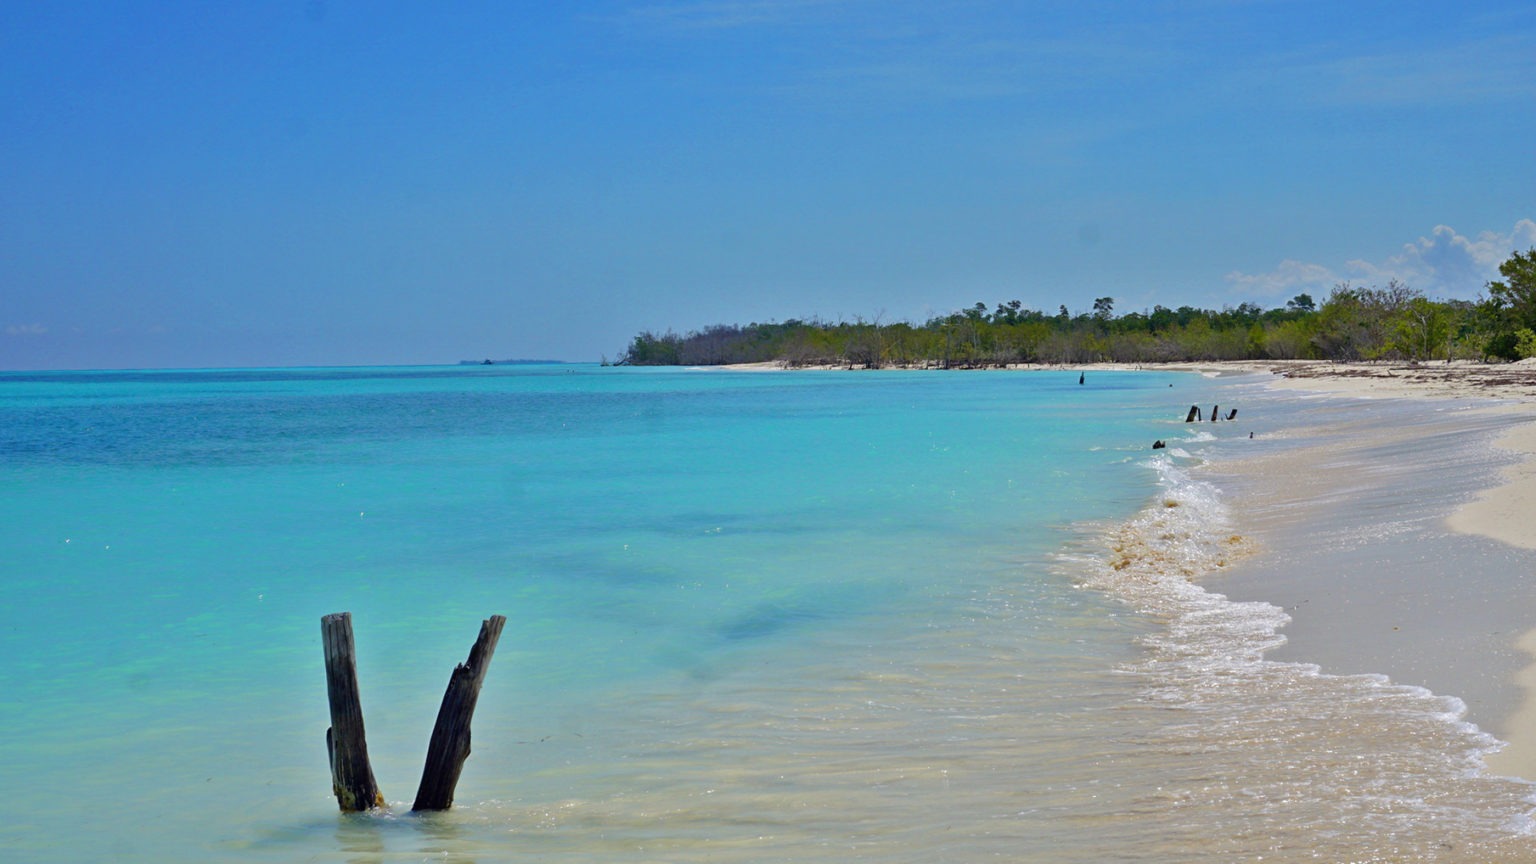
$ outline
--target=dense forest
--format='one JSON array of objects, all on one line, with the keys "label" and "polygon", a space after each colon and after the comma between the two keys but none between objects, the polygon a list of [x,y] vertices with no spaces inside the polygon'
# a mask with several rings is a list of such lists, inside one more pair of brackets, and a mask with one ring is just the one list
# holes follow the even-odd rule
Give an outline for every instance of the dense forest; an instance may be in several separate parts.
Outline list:
[{"label": "dense forest", "polygon": [[1476,301],[1434,300],[1398,281],[1367,289],[1342,282],[1319,304],[1308,294],[1299,294],[1280,308],[1264,309],[1250,302],[1217,311],[1185,307],[1116,314],[1113,297],[1096,298],[1091,311],[1072,314],[1064,305],[1054,314],[1028,308],[1016,299],[990,307],[983,303],[918,324],[904,322],[791,320],[780,323],[712,326],[685,334],[644,332],[635,337],[619,362],[626,365],[709,365],[776,361],[789,366],[834,365],[861,368],[900,366],[963,368],[1034,363],[1155,362],[1285,359],[1428,361],[1454,359],[1509,361],[1536,356],[1536,250],[1515,254],[1499,267],[1503,280],[1487,283],[1485,296]]}]

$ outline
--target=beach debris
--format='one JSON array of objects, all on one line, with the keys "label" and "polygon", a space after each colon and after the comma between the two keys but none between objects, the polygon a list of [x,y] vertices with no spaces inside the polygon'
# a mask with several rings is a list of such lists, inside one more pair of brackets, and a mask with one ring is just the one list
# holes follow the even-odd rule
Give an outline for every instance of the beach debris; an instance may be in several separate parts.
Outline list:
[{"label": "beach debris", "polygon": [[1190,408],[1185,421],[1187,423],[1203,420],[1203,416],[1200,408],[1196,405],[1192,405]]},{"label": "beach debris", "polygon": [[359,812],[383,807],[385,802],[375,780],[368,757],[356,670],[354,644],[350,613],[342,612],[321,617],[331,723],[325,735],[335,795],[342,812]]},{"label": "beach debris", "polygon": [[1162,449],[1166,448],[1166,443],[1162,440],[1157,440],[1153,443],[1152,448],[1153,450]]},{"label": "beach debris", "polygon": [[1229,421],[1234,420],[1237,414],[1237,409],[1234,408],[1230,410],[1226,419]]},{"label": "beach debris", "polygon": [[[335,795],[342,813],[380,809],[386,806],[369,763],[356,671],[355,652],[350,612],[325,615],[321,620],[331,724],[325,735]],[[484,678],[506,619],[498,614],[486,619],[465,663],[457,665],[450,677],[428,747],[428,754],[412,810],[445,810],[451,808],[455,788],[470,750],[470,724]]]},{"label": "beach debris", "polygon": [[1083,385],[1085,382],[1085,373],[1080,372],[1079,385]]},{"label": "beach debris", "polygon": [[1211,422],[1216,422],[1220,419],[1219,412],[1219,405],[1213,405],[1210,416]]}]

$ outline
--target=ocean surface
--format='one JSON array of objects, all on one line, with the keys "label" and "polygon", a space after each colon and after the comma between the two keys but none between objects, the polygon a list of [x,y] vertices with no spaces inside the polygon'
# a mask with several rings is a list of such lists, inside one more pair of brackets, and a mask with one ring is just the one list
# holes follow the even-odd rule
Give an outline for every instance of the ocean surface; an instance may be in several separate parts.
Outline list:
[{"label": "ocean surface", "polygon": [[[1536,861],[1530,784],[1487,775],[1480,757],[1499,743],[1467,722],[1454,695],[1267,658],[1288,616],[1268,602],[1231,602],[1194,582],[1257,553],[1203,468],[1246,448],[1287,448],[1273,415],[1310,410],[1258,389],[1172,372],[1075,373],[745,372],[556,366],[0,373],[0,772],[10,792],[0,835],[4,861],[337,862],[885,861],[889,862]],[[389,812],[341,816],[330,790],[320,616],[351,612],[370,753]],[[408,813],[447,677],[490,614],[508,617],[475,714],[473,748],[450,812]],[[1184,425],[1188,406],[1241,401],[1240,421]]]}]

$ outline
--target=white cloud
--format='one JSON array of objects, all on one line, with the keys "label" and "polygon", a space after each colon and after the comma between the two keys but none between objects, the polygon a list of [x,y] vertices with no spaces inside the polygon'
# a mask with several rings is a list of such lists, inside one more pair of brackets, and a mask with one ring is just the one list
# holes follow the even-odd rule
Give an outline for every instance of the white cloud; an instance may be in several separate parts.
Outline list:
[{"label": "white cloud", "polygon": [[1521,219],[1508,234],[1484,231],[1474,239],[1457,233],[1450,226],[1437,225],[1430,237],[1422,237],[1413,243],[1405,244],[1402,253],[1379,264],[1360,260],[1347,261],[1346,268],[1372,281],[1384,282],[1394,278],[1428,293],[1452,296],[1464,296],[1479,289],[1488,281],[1498,277],[1498,266],[1514,252],[1536,245],[1536,222]]},{"label": "white cloud", "polygon": [[1498,266],[1514,252],[1536,247],[1536,220],[1522,219],[1507,233],[1484,231],[1474,238],[1462,235],[1449,226],[1439,225],[1428,236],[1404,245],[1401,253],[1378,262],[1356,259],[1345,262],[1341,269],[1288,259],[1267,273],[1253,274],[1233,271],[1225,277],[1235,292],[1250,296],[1273,296],[1296,292],[1325,292],[1341,281],[1381,286],[1394,279],[1433,297],[1473,298],[1489,280],[1498,278]]},{"label": "white cloud", "polygon": [[37,323],[31,323],[20,325],[7,325],[4,330],[5,335],[11,337],[30,337],[41,336],[47,333],[49,329],[45,326]]},{"label": "white cloud", "polygon": [[1237,271],[1226,274],[1226,280],[1234,286],[1234,290],[1245,295],[1273,296],[1294,292],[1315,291],[1339,281],[1337,275],[1322,265],[1307,263],[1288,258],[1272,271],[1262,274],[1247,274]]}]

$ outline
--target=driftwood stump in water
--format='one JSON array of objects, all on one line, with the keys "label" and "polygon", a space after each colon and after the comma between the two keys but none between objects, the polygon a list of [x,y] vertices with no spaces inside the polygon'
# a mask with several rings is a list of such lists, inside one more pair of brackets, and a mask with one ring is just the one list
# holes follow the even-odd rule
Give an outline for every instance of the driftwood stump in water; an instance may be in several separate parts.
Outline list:
[{"label": "driftwood stump in water", "polygon": [[322,616],[322,632],[331,722],[326,739],[335,795],[342,812],[358,812],[384,806],[384,799],[376,783],[368,757],[356,670],[354,645],[350,612]]},{"label": "driftwood stump in water", "polygon": [[496,614],[483,622],[479,635],[466,662],[457,666],[451,676],[430,741],[422,777],[412,809],[416,811],[450,809],[454,792],[464,764],[470,752],[470,724],[484,678],[506,619]]},{"label": "driftwood stump in water", "polygon": [[1186,417],[1185,423],[1196,422],[1194,421],[1203,420],[1203,416],[1199,407],[1195,405],[1192,405]]}]

